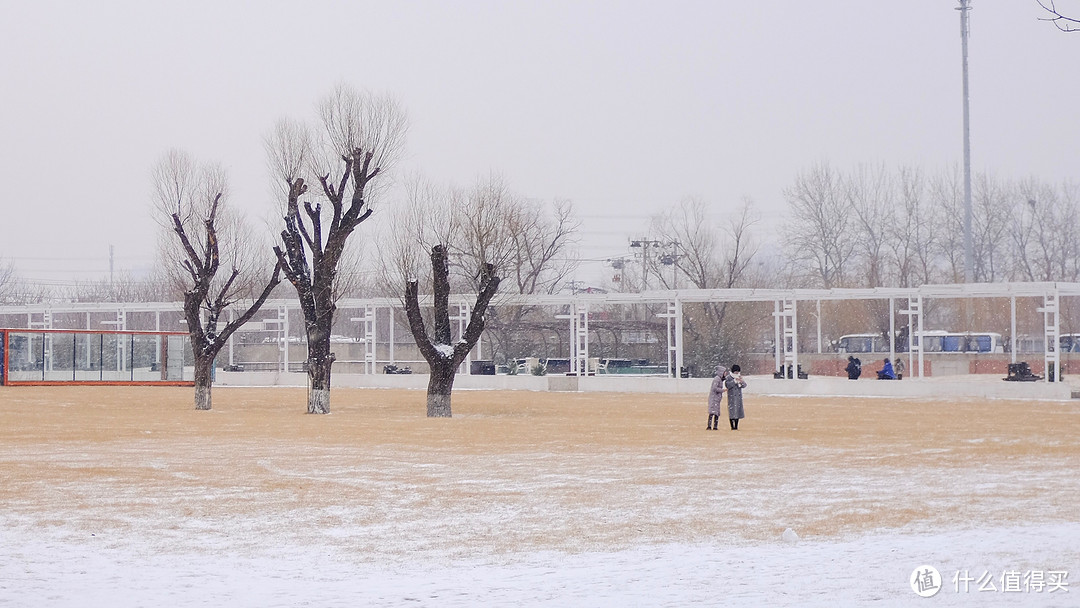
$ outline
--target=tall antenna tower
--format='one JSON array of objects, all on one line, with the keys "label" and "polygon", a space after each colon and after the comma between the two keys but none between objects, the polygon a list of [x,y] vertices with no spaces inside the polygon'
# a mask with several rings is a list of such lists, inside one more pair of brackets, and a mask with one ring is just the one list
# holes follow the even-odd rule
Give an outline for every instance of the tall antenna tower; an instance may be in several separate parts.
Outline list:
[{"label": "tall antenna tower", "polygon": [[960,13],[962,49],[963,107],[963,141],[964,163],[964,260],[965,282],[970,283],[974,281],[974,267],[972,225],[972,200],[970,146],[969,87],[968,66],[968,38],[969,34],[968,13],[971,9],[969,0],[959,0],[960,5],[957,9]]},{"label": "tall antenna tower", "polygon": [[115,301],[114,268],[114,247],[111,243],[109,246],[109,286],[111,298]]}]

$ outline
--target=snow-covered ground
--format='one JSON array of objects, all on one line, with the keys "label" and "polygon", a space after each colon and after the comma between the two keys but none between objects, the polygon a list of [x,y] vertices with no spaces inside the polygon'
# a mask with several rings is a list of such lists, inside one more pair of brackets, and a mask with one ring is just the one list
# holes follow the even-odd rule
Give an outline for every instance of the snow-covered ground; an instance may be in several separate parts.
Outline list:
[{"label": "snow-covered ground", "polygon": [[[142,538],[92,537],[73,539],[68,529],[30,535],[9,529],[0,532],[0,605],[33,607],[236,606],[240,607],[353,606],[770,606],[1075,606],[1080,605],[1080,589],[1004,592],[1000,577],[1010,571],[1043,573],[1070,567],[1073,578],[1080,560],[1080,524],[1064,524],[909,535],[898,532],[873,534],[846,541],[773,541],[752,545],[658,544],[613,551],[572,553],[534,552],[483,558],[405,560],[383,565],[351,561],[350,556],[310,545],[276,546],[253,552],[240,552],[214,538],[206,538],[203,551],[161,551]],[[919,598],[908,585],[912,570],[927,563],[942,573],[944,587],[934,598]],[[987,572],[996,591],[979,591],[977,582],[953,584],[957,571],[977,580]]]},{"label": "snow-covered ground", "polygon": [[[42,390],[0,395],[0,608],[195,606],[821,606],[1080,606],[1079,432],[1080,408],[1070,404],[754,398],[741,431],[705,431],[704,407],[698,397],[468,393],[450,420],[425,420],[422,400],[404,392],[342,392],[330,417],[305,416],[275,389],[239,389],[217,393],[213,412],[191,412],[188,392],[158,403],[167,392],[66,393]],[[928,564],[943,577],[938,595],[921,599],[909,585],[913,571]]]}]

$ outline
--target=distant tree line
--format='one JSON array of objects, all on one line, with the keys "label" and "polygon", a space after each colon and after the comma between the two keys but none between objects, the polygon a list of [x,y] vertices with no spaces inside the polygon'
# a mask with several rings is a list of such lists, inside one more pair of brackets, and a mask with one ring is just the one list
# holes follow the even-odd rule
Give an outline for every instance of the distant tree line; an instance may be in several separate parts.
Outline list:
[{"label": "distant tree line", "polygon": [[[796,287],[911,287],[926,284],[963,282],[964,203],[962,182],[958,170],[942,170],[929,175],[912,166],[891,170],[883,166],[859,165],[843,173],[823,162],[799,173],[785,191],[788,209],[782,232],[789,285]],[[1080,190],[1074,182],[1054,184],[1035,178],[1007,180],[985,171],[973,176],[972,188],[974,268],[975,282],[1030,281],[1077,281],[1080,277],[1080,241],[1077,237]]]}]

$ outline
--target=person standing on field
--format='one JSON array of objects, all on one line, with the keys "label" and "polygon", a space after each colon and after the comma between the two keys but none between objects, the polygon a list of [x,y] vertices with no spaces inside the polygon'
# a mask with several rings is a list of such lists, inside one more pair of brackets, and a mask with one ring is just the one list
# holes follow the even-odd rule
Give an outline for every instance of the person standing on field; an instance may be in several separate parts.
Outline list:
[{"label": "person standing on field", "polygon": [[712,383],[708,400],[708,417],[707,430],[718,430],[717,426],[722,408],[723,396],[726,389],[725,382],[727,374],[727,369],[724,365],[719,365],[716,370],[716,374]]},{"label": "person standing on field", "polygon": [[738,423],[740,419],[744,418],[744,413],[742,393],[742,389],[747,386],[746,382],[742,379],[740,366],[736,364],[731,366],[731,370],[727,377],[725,384],[728,395],[728,411],[731,430],[738,430]]},{"label": "person standing on field", "polygon": [[849,355],[848,359],[848,363],[845,369],[850,380],[857,380],[861,374],[861,362],[852,355]]}]

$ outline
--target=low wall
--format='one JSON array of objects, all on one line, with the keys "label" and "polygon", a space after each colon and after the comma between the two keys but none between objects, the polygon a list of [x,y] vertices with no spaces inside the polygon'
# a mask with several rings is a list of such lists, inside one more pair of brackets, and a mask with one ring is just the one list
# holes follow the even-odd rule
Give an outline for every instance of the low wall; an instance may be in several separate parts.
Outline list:
[{"label": "low wall", "polygon": [[1011,399],[1028,400],[1068,400],[1072,398],[1072,387],[1069,383],[1025,382],[1007,382],[997,378],[975,378],[968,376],[964,377],[924,379],[908,378],[898,381],[864,378],[854,381],[845,378],[823,377],[804,380],[786,380],[763,377],[755,381],[752,389],[748,386],[747,391],[773,395],[840,396],[867,397],[901,397],[930,399],[945,398]]},{"label": "low wall", "polygon": [[[1006,376],[1012,359],[1008,353],[959,354],[926,353],[924,357],[923,376],[960,376],[972,374]],[[799,353],[799,365],[812,376],[830,376],[846,378],[847,355],[831,353],[825,354]],[[771,374],[776,368],[775,355],[758,353],[749,356],[742,366],[744,373],[755,375]],[[874,372],[883,367],[883,360],[890,353],[854,353],[862,362],[863,376],[874,377]],[[1024,353],[1017,356],[1017,362],[1027,362],[1032,370],[1041,375],[1046,365],[1042,353]],[[1080,369],[1080,353],[1061,353],[1061,363],[1064,374],[1078,373]],[[908,354],[898,353],[907,366],[906,375],[914,375],[916,363],[908,364]]]},{"label": "low wall", "polygon": [[[534,390],[538,391],[557,390],[577,390],[576,377],[571,378],[556,376],[515,376],[501,375],[489,376],[458,374],[455,379],[454,388],[466,390]],[[426,390],[429,378],[428,374],[365,374],[333,373],[331,381],[334,387],[353,388],[385,388]],[[217,370],[214,385],[223,386],[307,386],[307,374],[302,372],[225,372]],[[552,379],[556,384],[567,385],[567,380],[574,380],[573,387],[556,388],[550,387]]]},{"label": "low wall", "polygon": [[[804,380],[775,379],[770,376],[747,376],[747,394],[814,396],[936,398],[958,398],[1044,400],[1070,400],[1074,394],[1071,383],[1025,382],[1007,382],[998,378],[983,376],[962,376],[927,378],[908,378],[898,381],[882,381],[866,378],[854,381],[833,377],[814,377]],[[711,378],[680,379],[660,377],[609,376],[544,376],[472,375],[458,374],[454,385],[456,390],[508,390],[700,394],[704,398],[710,388]],[[423,390],[427,388],[427,374],[395,375],[339,374],[332,377],[334,387],[363,388],[389,388]],[[218,372],[215,383],[220,386],[307,386],[307,376],[303,373],[262,372]]]}]

